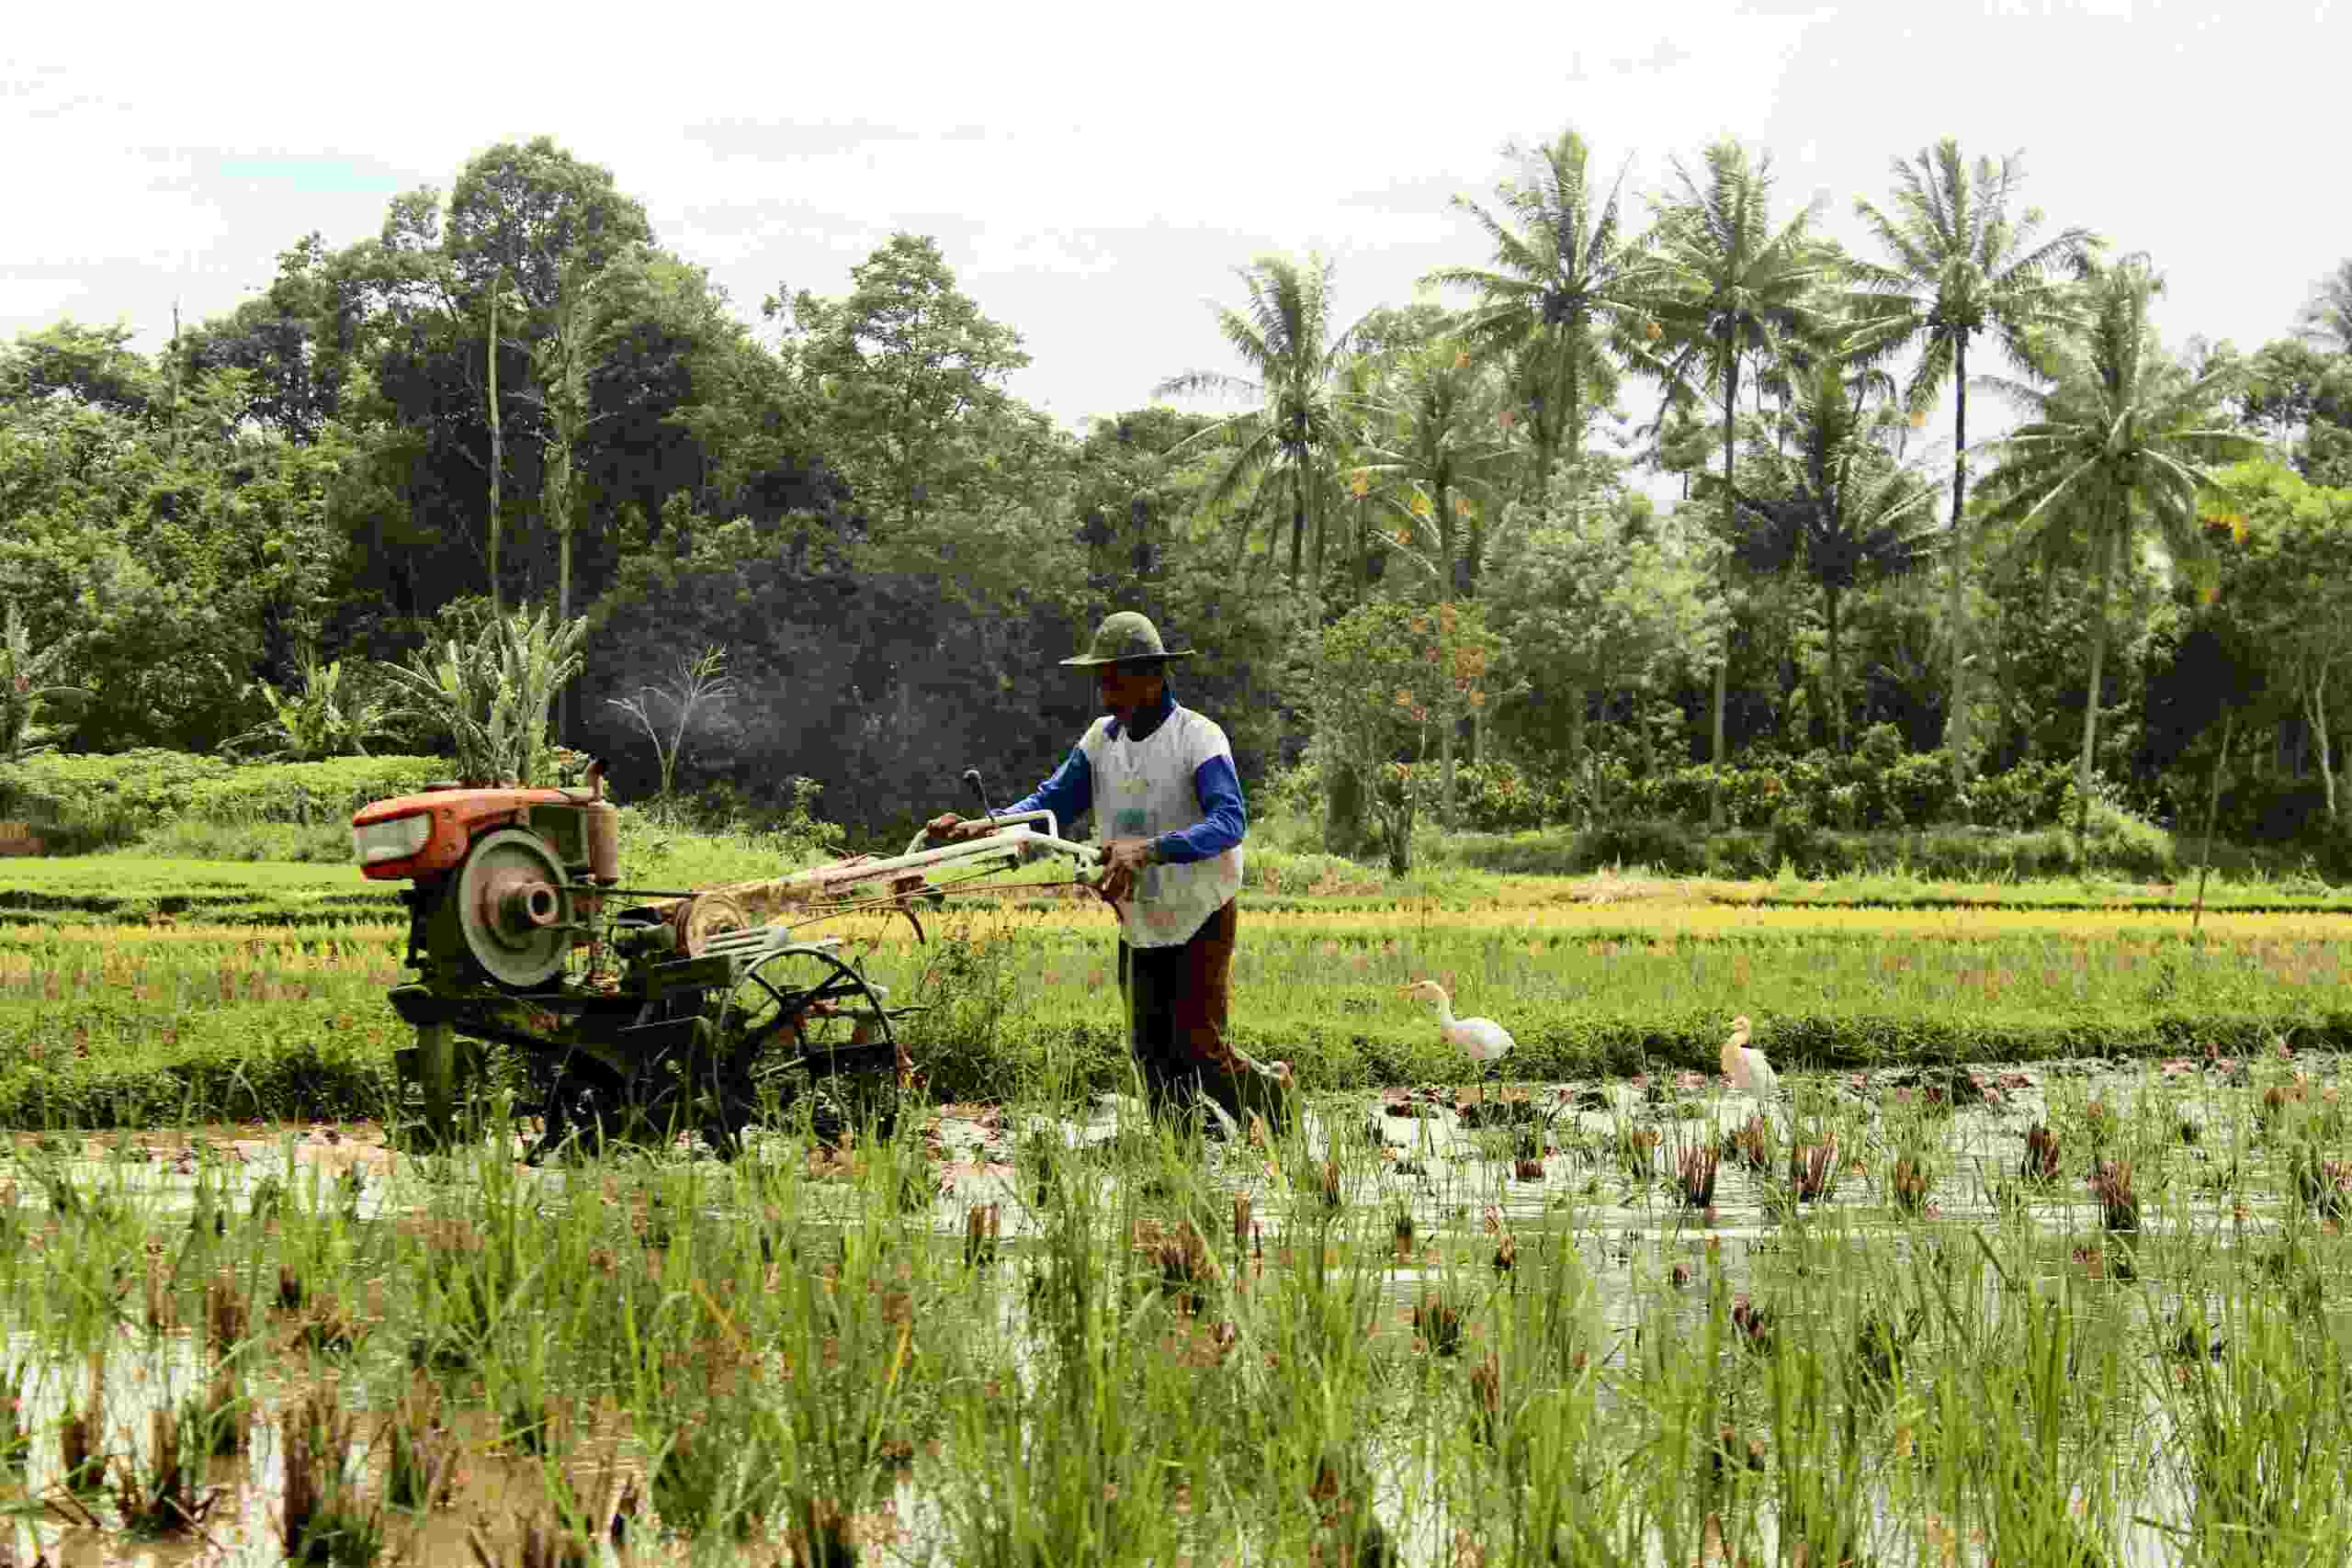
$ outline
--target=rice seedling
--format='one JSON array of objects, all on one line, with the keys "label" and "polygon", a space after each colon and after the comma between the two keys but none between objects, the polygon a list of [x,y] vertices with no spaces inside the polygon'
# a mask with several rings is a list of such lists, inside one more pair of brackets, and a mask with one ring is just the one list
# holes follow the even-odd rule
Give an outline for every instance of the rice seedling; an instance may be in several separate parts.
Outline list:
[{"label": "rice seedling", "polygon": [[1897,1155],[1888,1177],[1889,1193],[1897,1210],[1907,1215],[1917,1216],[1927,1210],[1933,1181],[1926,1157],[1918,1152],[1907,1149]]},{"label": "rice seedling", "polygon": [[107,1459],[102,1450],[105,1424],[106,1357],[101,1350],[89,1357],[86,1398],[77,1406],[70,1402],[59,1427],[59,1451],[62,1485],[67,1493],[77,1495],[100,1493],[107,1482]]},{"label": "rice seedling", "polygon": [[1621,1122],[1616,1131],[1614,1145],[1615,1158],[1627,1179],[1635,1185],[1646,1184],[1655,1176],[1655,1159],[1662,1137],[1657,1128],[1641,1126]]},{"label": "rice seedling", "polygon": [[386,1540],[381,1504],[362,1505],[349,1464],[356,1430],[355,1419],[341,1409],[337,1391],[330,1384],[308,1391],[283,1416],[278,1433],[284,1457],[284,1485],[279,1512],[279,1535],[288,1562],[303,1568],[366,1568],[379,1557]]},{"label": "rice seedling", "polygon": [[2306,1144],[2298,1150],[2291,1166],[2296,1186],[2302,1201],[2325,1219],[2342,1219],[2352,1207],[2352,1162],[2322,1157],[2316,1145]]},{"label": "rice seedling", "polygon": [[2098,1162],[2089,1182],[2101,1208],[2103,1227],[2109,1232],[2133,1233],[2139,1230],[2141,1204],[2134,1184],[2133,1162],[2128,1158]]},{"label": "rice seedling", "polygon": [[1466,1309],[1460,1296],[1442,1288],[1423,1294],[1411,1310],[1410,1321],[1422,1346],[1438,1356],[1453,1356],[1462,1347]]},{"label": "rice seedling", "polygon": [[2036,1123],[2027,1134],[2025,1154],[2020,1166],[2020,1175],[2028,1183],[2046,1184],[2057,1179],[2062,1165],[2062,1146],[2056,1134],[2045,1123]]},{"label": "rice seedling", "polygon": [[24,1423],[20,1393],[24,1379],[23,1370],[12,1361],[0,1362],[0,1475],[22,1478],[30,1449],[30,1438]]},{"label": "rice seedling", "polygon": [[1734,1132],[1730,1139],[1728,1151],[1744,1166],[1751,1170],[1760,1172],[1770,1171],[1777,1163],[1777,1138],[1771,1123],[1758,1112]]},{"label": "rice seedling", "polygon": [[202,1394],[194,1402],[195,1418],[194,1428],[198,1445],[197,1451],[206,1457],[224,1457],[243,1452],[246,1444],[246,1418],[251,1408],[232,1363],[224,1359],[216,1368]]},{"label": "rice seedling", "polygon": [[123,1529],[134,1536],[148,1538],[169,1537],[197,1532],[221,1493],[199,1484],[199,1470],[207,1451],[203,1428],[205,1413],[199,1402],[192,1401],[177,1408],[157,1407],[151,1412],[149,1447],[143,1469],[130,1457],[118,1456],[115,1461],[116,1501]]},{"label": "rice seedling", "polygon": [[1838,1141],[1832,1135],[1816,1144],[1792,1145],[1789,1170],[1789,1186],[1792,1197],[1799,1202],[1821,1202],[1831,1194],[1839,1168]]},{"label": "rice seedling", "polygon": [[1704,1210],[1713,1204],[1719,1159],[1718,1152],[1712,1147],[1695,1146],[1679,1150],[1677,1162],[1679,1194],[1684,1207]]}]

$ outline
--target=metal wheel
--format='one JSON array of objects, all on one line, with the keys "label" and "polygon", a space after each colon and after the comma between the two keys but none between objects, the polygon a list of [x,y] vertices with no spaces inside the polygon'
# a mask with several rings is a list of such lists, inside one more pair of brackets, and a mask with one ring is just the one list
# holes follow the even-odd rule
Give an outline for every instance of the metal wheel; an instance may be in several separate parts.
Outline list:
[{"label": "metal wheel", "polygon": [[767,955],[744,973],[729,999],[722,1021],[721,1064],[714,1078],[726,1091],[722,1096],[735,1137],[762,1104],[786,1105],[816,1079],[843,1073],[890,1073],[899,1062],[895,1036],[878,988],[829,950],[815,946],[793,946]]}]

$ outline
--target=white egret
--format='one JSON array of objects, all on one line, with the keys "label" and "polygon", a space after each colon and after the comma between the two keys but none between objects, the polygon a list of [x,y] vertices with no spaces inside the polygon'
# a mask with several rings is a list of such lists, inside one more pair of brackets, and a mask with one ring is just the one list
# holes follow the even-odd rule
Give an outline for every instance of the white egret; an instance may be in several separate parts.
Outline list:
[{"label": "white egret", "polygon": [[1778,1087],[1777,1076],[1761,1051],[1748,1045],[1751,1029],[1750,1020],[1743,1015],[1733,1020],[1733,1034],[1723,1043],[1720,1067],[1735,1087],[1749,1094],[1761,1105],[1770,1100]]},{"label": "white egret", "polygon": [[1433,1000],[1438,1008],[1442,1037],[1477,1061],[1492,1066],[1513,1048],[1515,1043],[1511,1035],[1496,1021],[1484,1018],[1456,1019],[1452,1011],[1449,995],[1435,980],[1422,979],[1401,988],[1405,995]]}]

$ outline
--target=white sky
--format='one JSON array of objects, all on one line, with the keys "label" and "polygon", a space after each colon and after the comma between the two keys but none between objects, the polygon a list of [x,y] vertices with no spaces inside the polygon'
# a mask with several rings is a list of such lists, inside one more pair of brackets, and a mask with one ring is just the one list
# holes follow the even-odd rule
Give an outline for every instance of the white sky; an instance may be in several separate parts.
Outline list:
[{"label": "white sky", "polygon": [[1012,389],[1068,423],[1145,403],[1159,379],[1191,367],[1230,368],[1204,299],[1242,302],[1234,269],[1266,249],[1332,255],[1341,318],[1407,300],[1430,265],[1487,260],[1478,231],[1447,202],[1458,191],[1492,204],[1505,141],[1541,141],[1575,124],[1607,171],[1634,157],[1629,190],[1662,188],[1668,164],[1725,131],[1773,154],[1784,214],[1820,190],[1829,231],[1867,251],[1849,209],[1858,192],[1886,207],[1892,161],[1953,134],[1970,158],[2024,151],[2027,200],[2153,255],[2171,285],[2157,318],[2170,344],[2198,333],[2250,348],[2285,333],[2315,280],[2352,250],[2352,209],[2331,197],[2352,27],[2334,0],[1862,0],[1849,4],[1661,0],[1643,6],[1488,6],[1477,14],[1380,5],[817,6],[766,9],[585,4],[552,12],[411,5],[394,28],[366,13],[268,5],[126,15],[44,6],[0,36],[0,150],[10,221],[0,236],[0,338],[60,319],[130,321],[147,350],[167,338],[174,298],[191,321],[225,310],[272,278],[276,254],[315,228],[334,248],[378,231],[391,196],[428,182],[446,191],[469,155],[545,131],[645,203],[662,243],[710,267],[747,321],[777,284],[838,296],[851,268],[898,227],[936,235],[967,293],[1023,334],[1034,362]]}]

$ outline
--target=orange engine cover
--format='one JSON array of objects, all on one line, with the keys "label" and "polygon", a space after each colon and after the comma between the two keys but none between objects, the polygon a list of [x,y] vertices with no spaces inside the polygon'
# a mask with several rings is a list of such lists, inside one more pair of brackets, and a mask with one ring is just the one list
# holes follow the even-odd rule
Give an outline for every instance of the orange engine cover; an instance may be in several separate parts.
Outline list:
[{"label": "orange engine cover", "polygon": [[454,869],[464,857],[474,838],[482,831],[517,820],[519,814],[536,806],[578,807],[584,803],[556,788],[475,788],[424,792],[372,803],[354,815],[354,828],[428,813],[432,818],[431,835],[422,849],[404,859],[361,866],[364,877],[374,880],[402,880],[435,876]]}]

